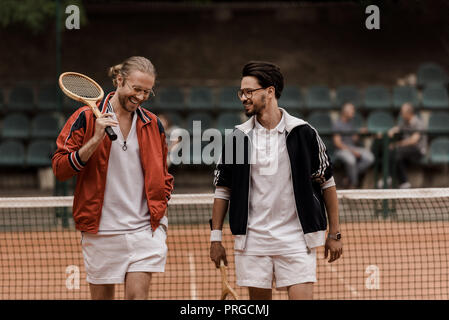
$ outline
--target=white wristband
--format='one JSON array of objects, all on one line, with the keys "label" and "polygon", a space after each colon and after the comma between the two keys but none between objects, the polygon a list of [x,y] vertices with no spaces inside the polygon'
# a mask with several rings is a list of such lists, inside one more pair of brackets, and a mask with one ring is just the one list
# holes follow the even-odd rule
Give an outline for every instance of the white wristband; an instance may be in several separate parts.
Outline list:
[{"label": "white wristband", "polygon": [[211,242],[213,241],[217,241],[221,242],[222,240],[222,230],[211,230],[210,240]]}]

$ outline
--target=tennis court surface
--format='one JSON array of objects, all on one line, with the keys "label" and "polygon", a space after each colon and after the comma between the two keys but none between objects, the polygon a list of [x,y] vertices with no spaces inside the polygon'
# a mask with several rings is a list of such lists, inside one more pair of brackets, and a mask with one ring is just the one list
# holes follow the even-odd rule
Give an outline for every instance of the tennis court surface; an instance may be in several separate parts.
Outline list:
[{"label": "tennis court surface", "polygon": [[[449,261],[449,189],[414,189],[410,190],[347,190],[338,192],[344,249],[342,259],[330,264],[323,257],[323,248],[318,249],[318,281],[314,287],[314,299],[449,299],[448,267]],[[71,214],[72,197],[42,197],[38,198],[0,198],[0,299],[90,299],[88,285],[86,281],[80,243],[81,235],[74,229]],[[173,195],[168,212],[169,222],[167,242],[169,250],[165,273],[154,275],[150,291],[150,299],[219,299],[221,291],[220,272],[209,259],[209,221],[214,196],[210,194],[194,195]],[[229,264],[228,273],[229,281],[244,300],[248,297],[246,289],[235,286],[233,250],[233,238],[226,223],[223,242],[227,250]],[[287,299],[286,293],[274,290],[274,299]],[[123,298],[123,288],[120,284],[116,289],[116,298]]]}]

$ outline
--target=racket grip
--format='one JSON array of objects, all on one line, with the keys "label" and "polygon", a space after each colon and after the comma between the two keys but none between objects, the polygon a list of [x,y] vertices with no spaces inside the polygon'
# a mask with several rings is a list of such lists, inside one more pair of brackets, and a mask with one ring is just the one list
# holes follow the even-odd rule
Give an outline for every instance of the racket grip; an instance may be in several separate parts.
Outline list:
[{"label": "racket grip", "polygon": [[109,126],[105,128],[105,130],[107,134],[111,141],[113,141],[117,139],[117,135],[116,134],[110,126]]}]

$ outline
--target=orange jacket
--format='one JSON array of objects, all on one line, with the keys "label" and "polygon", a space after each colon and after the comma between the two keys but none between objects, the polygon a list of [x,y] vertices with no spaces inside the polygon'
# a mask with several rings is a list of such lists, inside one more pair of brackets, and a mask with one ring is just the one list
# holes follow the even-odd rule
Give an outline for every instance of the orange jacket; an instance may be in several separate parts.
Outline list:
[{"label": "orange jacket", "polygon": [[[106,136],[86,163],[82,162],[77,151],[94,135],[95,127],[95,118],[92,111],[87,105],[78,109],[67,121],[57,139],[57,149],[52,158],[53,171],[57,179],[63,181],[77,175],[73,206],[73,216],[77,230],[93,233],[98,233],[104,197],[109,157],[111,146],[111,140]],[[164,129],[160,121],[154,114],[139,106],[136,111],[137,117],[136,128],[139,145],[141,162],[144,175],[144,185],[150,216],[151,227],[154,231],[159,225],[160,219],[164,216],[173,187],[173,176],[168,173],[167,164],[167,148]],[[115,92],[110,92],[98,106],[103,114],[106,110],[108,101]]]}]

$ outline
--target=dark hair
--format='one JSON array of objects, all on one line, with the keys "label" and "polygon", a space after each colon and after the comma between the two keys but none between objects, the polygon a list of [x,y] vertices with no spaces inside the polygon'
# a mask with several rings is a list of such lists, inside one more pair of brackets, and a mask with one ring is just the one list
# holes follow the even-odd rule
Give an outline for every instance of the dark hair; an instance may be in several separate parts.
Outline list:
[{"label": "dark hair", "polygon": [[265,88],[271,86],[275,87],[275,95],[278,100],[281,96],[284,85],[284,79],[279,67],[273,63],[262,61],[249,61],[243,68],[242,73],[242,77],[251,76],[256,77],[260,85]]}]

